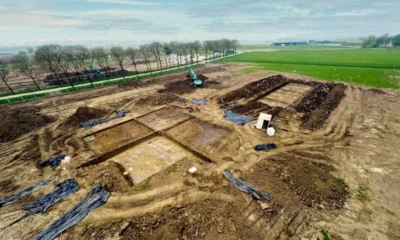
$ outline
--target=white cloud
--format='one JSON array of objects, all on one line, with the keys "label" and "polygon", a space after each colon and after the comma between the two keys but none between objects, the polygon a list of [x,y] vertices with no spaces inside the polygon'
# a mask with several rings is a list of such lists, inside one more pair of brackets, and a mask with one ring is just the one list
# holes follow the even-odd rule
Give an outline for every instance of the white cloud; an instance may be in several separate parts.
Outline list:
[{"label": "white cloud", "polygon": [[98,3],[105,3],[114,4],[131,5],[149,6],[156,5],[160,5],[157,3],[146,1],[139,1],[121,0],[84,0],[85,2]]}]

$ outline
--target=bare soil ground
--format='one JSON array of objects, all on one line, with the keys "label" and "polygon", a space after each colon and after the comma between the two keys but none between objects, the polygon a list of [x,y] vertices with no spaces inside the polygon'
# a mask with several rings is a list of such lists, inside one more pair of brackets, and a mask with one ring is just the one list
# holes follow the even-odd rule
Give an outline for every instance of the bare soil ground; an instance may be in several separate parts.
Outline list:
[{"label": "bare soil ground", "polygon": [[[184,72],[156,78],[30,102],[0,107],[7,118],[1,118],[2,126],[12,129],[9,140],[0,142],[0,197],[5,197],[34,183],[54,175],[60,176],[60,181],[75,177],[81,189],[76,193],[55,205],[45,214],[32,216],[10,227],[6,226],[23,214],[20,209],[22,203],[30,203],[52,190],[54,185],[48,186],[17,202],[0,209],[0,239],[30,239],[84,198],[89,189],[96,183],[105,183],[111,194],[107,203],[89,214],[85,219],[61,235],[59,239],[311,239],[322,238],[321,230],[326,230],[332,239],[382,239],[387,240],[400,239],[400,186],[399,146],[400,142],[400,92],[393,90],[379,90],[335,83],[320,82],[300,75],[261,71],[243,74],[244,64],[210,65],[196,72],[208,78],[203,88],[192,88]],[[231,111],[255,117],[261,112],[272,113],[277,132],[275,136],[269,138],[264,131],[253,128],[254,122],[239,126],[224,120],[220,104],[226,102],[242,104]],[[260,190],[271,194],[271,201],[255,201],[248,195],[239,191],[228,182],[221,172],[227,168],[237,177],[242,178]],[[80,121],[104,116],[120,108],[132,110],[125,117],[86,130],[75,125]],[[37,170],[34,163],[62,153],[72,156],[70,163],[61,163],[61,168]],[[209,103],[201,107],[200,111],[189,113],[184,104],[176,102],[176,97],[207,99]],[[257,153],[252,147],[262,143],[276,143],[277,149]],[[177,94],[164,90],[175,87],[183,90]],[[195,174],[187,173],[190,167],[198,168]],[[267,104],[287,100],[285,105]],[[75,127],[62,127],[72,122]]]}]

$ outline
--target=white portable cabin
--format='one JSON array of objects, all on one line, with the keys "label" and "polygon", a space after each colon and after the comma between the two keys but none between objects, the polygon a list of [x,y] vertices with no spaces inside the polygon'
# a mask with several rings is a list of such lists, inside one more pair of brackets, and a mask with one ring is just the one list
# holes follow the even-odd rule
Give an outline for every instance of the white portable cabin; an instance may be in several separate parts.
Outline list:
[{"label": "white portable cabin", "polygon": [[258,120],[256,124],[256,128],[259,129],[267,129],[272,119],[272,115],[264,113],[260,113],[259,118],[258,116]]}]

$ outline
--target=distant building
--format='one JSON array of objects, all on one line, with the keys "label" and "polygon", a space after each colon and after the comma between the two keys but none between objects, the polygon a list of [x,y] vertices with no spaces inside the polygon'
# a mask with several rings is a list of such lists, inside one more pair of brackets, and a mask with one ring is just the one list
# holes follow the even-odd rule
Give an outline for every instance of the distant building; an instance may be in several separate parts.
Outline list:
[{"label": "distant building", "polygon": [[273,46],[301,46],[308,45],[308,43],[304,41],[302,42],[276,42],[271,45]]},{"label": "distant building", "polygon": [[311,40],[309,41],[310,45],[320,45],[327,44],[331,44],[332,42],[327,40],[319,41],[315,40]]}]

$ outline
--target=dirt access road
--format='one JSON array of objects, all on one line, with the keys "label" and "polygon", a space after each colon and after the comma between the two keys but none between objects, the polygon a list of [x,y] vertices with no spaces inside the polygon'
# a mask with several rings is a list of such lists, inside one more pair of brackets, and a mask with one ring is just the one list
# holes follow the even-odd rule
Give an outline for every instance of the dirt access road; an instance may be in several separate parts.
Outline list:
[{"label": "dirt access road", "polygon": [[[107,203],[89,214],[84,220],[61,235],[61,239],[316,239],[324,229],[333,239],[400,239],[400,164],[399,160],[400,122],[400,91],[371,89],[358,86],[322,82],[298,75],[261,71],[243,74],[244,65],[231,65],[209,65],[195,72],[207,79],[203,88],[192,88],[182,73],[25,103],[0,107],[1,116],[12,115],[1,120],[0,143],[0,197],[5,197],[34,183],[55,175],[62,180],[75,177],[80,187],[79,191],[49,209],[47,213],[32,216],[10,227],[6,226],[23,214],[19,206],[32,202],[51,190],[53,186],[45,187],[13,204],[0,208],[0,239],[30,239],[65,213],[86,196],[89,189],[96,183],[105,183],[111,194]],[[261,112],[271,112],[277,131],[275,136],[269,138],[264,131],[253,128],[253,121],[241,127],[223,119],[224,111],[218,106],[224,103],[240,103],[231,111],[256,117]],[[227,168],[237,177],[241,177],[260,190],[271,194],[273,199],[257,201],[233,187],[221,173]],[[113,115],[115,109],[128,109],[132,111],[127,116],[86,130],[79,127],[79,122]],[[36,170],[35,163],[61,153],[73,157],[69,163],[62,163],[59,169]],[[188,99],[208,99],[208,104],[201,107],[201,111],[189,112],[185,105],[175,101],[180,97]],[[252,147],[262,143],[276,143],[277,149],[257,152]],[[195,175],[188,174],[187,170],[194,166],[198,169]]]}]

